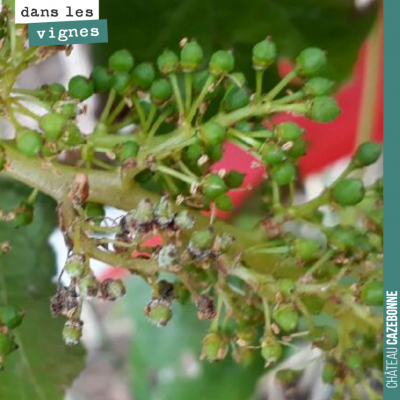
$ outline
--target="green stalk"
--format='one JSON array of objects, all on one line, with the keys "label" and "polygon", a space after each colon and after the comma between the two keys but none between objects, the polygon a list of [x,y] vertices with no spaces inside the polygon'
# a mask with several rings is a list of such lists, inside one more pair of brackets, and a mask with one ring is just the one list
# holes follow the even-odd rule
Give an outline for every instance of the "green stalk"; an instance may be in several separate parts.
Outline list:
[{"label": "green stalk", "polygon": [[180,115],[184,115],[184,108],[182,96],[179,86],[176,74],[175,73],[171,73],[170,75],[169,73],[169,78],[172,85],[174,96],[175,99],[177,104]]},{"label": "green stalk", "polygon": [[270,101],[271,101],[289,84],[297,75],[296,71],[294,70],[293,70],[285,76],[267,95],[266,98]]}]

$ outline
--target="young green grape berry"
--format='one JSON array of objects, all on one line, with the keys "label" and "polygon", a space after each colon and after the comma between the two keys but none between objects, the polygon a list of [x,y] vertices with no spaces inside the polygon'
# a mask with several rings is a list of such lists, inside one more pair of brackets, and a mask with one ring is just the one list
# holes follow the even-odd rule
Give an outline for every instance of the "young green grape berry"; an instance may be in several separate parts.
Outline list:
[{"label": "young green grape berry", "polygon": [[97,296],[99,291],[100,285],[98,281],[92,272],[89,272],[79,279],[78,284],[79,293],[82,297],[86,298],[87,297],[95,297]]},{"label": "young green grape berry", "polygon": [[33,205],[25,202],[21,202],[15,211],[15,217],[13,221],[14,227],[18,228],[30,225],[33,221],[34,217],[34,209]]},{"label": "young green grape berry", "polygon": [[382,152],[382,148],[381,144],[374,142],[365,142],[359,146],[355,154],[353,159],[357,166],[362,167],[368,166],[374,164],[379,158]]},{"label": "young green grape berry", "polygon": [[179,67],[179,59],[175,52],[167,49],[163,51],[163,52],[157,59],[157,65],[159,70],[163,75],[167,75],[169,74],[177,71]]},{"label": "young green grape berry", "polygon": [[255,45],[252,50],[252,56],[253,68],[256,70],[263,70],[270,66],[276,59],[277,55],[276,46],[274,42],[269,38],[265,38],[267,39],[263,40]]},{"label": "young green grape berry", "polygon": [[300,260],[307,262],[312,260],[318,257],[320,253],[320,244],[314,240],[302,238],[298,238],[294,241],[293,248],[295,257]]},{"label": "young green grape berry", "polygon": [[327,361],[324,365],[322,371],[322,379],[324,383],[332,385],[335,381],[340,375],[340,367],[337,362],[333,361]]},{"label": "young green grape berry", "polygon": [[263,152],[262,160],[267,166],[280,164],[284,162],[287,158],[287,154],[286,153],[279,145],[275,144],[268,144]]},{"label": "young green grape berry", "polygon": [[3,325],[12,330],[20,326],[22,322],[26,312],[12,305],[2,305],[4,306],[0,306],[0,326]]},{"label": "young green grape berry", "polygon": [[328,351],[334,349],[338,345],[339,341],[337,330],[332,327],[328,326],[318,326],[313,329],[310,334],[313,345],[323,350]]},{"label": "young green grape berry", "polygon": [[91,74],[91,78],[93,82],[95,92],[100,93],[104,93],[110,90],[112,86],[112,75],[108,70],[108,69],[102,66],[95,66]]},{"label": "young green grape berry", "polygon": [[303,88],[304,91],[307,95],[312,96],[324,96],[332,94],[334,87],[334,82],[333,82],[328,79],[321,77],[314,77],[307,81]]},{"label": "young green grape berry", "polygon": [[325,66],[327,62],[326,55],[324,51],[318,48],[308,48],[303,50],[300,54],[296,59],[296,64],[295,69],[298,75],[308,77],[314,76],[321,72],[321,71]]},{"label": "young green grape berry", "polygon": [[288,149],[287,153],[290,157],[292,159],[296,160],[301,157],[305,155],[307,152],[307,143],[304,139],[300,138],[292,142],[292,146]]},{"label": "young green grape berry", "polygon": [[155,221],[159,227],[165,228],[171,225],[174,220],[174,213],[173,208],[170,201],[169,201],[167,197],[162,197],[156,206],[155,205],[154,211]]},{"label": "young green grape berry", "polygon": [[364,361],[362,356],[359,352],[358,350],[353,349],[348,352],[347,352],[345,357],[346,359],[346,364],[349,368],[354,370],[355,371],[362,371],[364,365]]},{"label": "young green grape berry", "polygon": [[136,66],[133,71],[132,77],[134,84],[138,86],[141,89],[146,90],[150,87],[153,82],[155,78],[155,70],[152,64],[148,63],[147,61]]},{"label": "young green grape berry", "polygon": [[118,72],[113,74],[112,79],[112,89],[116,91],[117,93],[122,94],[127,91],[131,83],[131,77],[129,73],[127,72]]},{"label": "young green grape berry", "polygon": [[54,112],[50,112],[42,117],[39,124],[44,133],[45,136],[48,140],[53,142],[58,140],[62,135],[67,121],[65,117],[61,115]]},{"label": "young green grape berry", "polygon": [[202,63],[204,58],[204,53],[202,48],[196,41],[187,42],[183,47],[181,51],[180,60],[180,64],[184,72],[192,72],[198,69]]},{"label": "young green grape berry", "polygon": [[63,117],[68,120],[72,120],[77,117],[80,112],[78,106],[71,102],[69,103],[65,103],[61,105],[60,106],[57,110],[58,113]]},{"label": "young green grape berry", "polygon": [[224,177],[224,180],[229,189],[235,189],[241,187],[244,181],[244,179],[245,175],[237,171],[232,171],[228,172]]},{"label": "young green grape berry", "polygon": [[152,323],[159,327],[165,327],[171,319],[172,315],[171,305],[170,301],[160,298],[155,298],[146,306],[145,310],[145,314]]},{"label": "young green grape berry", "polygon": [[229,212],[227,211],[232,211],[234,207],[232,199],[228,194],[224,193],[216,198],[215,201],[215,205],[218,210]]},{"label": "young green grape berry", "polygon": [[191,255],[195,257],[200,257],[204,254],[208,255],[208,253],[211,249],[215,240],[215,236],[211,229],[205,229],[207,230],[195,231],[192,235],[189,243],[188,250]]},{"label": "young green grape berry", "polygon": [[95,203],[89,202],[85,204],[85,214],[86,218],[87,218],[101,222],[101,221],[105,216],[105,210],[103,205],[99,203]]},{"label": "young green grape berry", "polygon": [[294,181],[296,177],[296,169],[294,165],[288,162],[285,162],[274,166],[271,175],[273,181],[280,186],[286,185],[290,183],[295,182]]},{"label": "young green grape berry", "polygon": [[253,128],[251,123],[247,121],[240,121],[235,124],[235,129],[241,132],[245,133],[249,133],[252,131],[252,127]]},{"label": "young green grape berry", "polygon": [[119,279],[107,279],[103,281],[102,281],[100,285],[100,292],[103,299],[110,301],[114,301],[124,296],[126,292],[126,289],[124,283]]},{"label": "young green grape berry", "polygon": [[275,364],[280,360],[283,354],[283,350],[281,345],[275,337],[271,334],[266,334],[263,338],[261,342],[261,354],[267,366]]},{"label": "young green grape berry", "polygon": [[68,86],[68,93],[71,97],[76,98],[82,101],[86,100],[93,95],[94,91],[94,86],[92,81],[83,76],[78,75],[70,79]]},{"label": "young green grape berry", "polygon": [[85,143],[85,139],[84,139],[82,134],[78,127],[74,124],[71,123],[66,126],[64,134],[62,138],[62,141],[67,147],[72,148],[76,147],[84,143]]},{"label": "young green grape berry", "polygon": [[222,106],[226,112],[231,112],[244,107],[248,105],[250,101],[250,97],[247,92],[245,88],[236,86],[234,86],[227,90],[225,95],[222,101]]},{"label": "young green grape berry", "polygon": [[176,215],[174,219],[174,226],[179,230],[185,231],[189,230],[193,228],[195,223],[194,217],[186,210],[182,210],[177,214]]},{"label": "young green grape berry", "polygon": [[325,305],[325,299],[315,294],[302,294],[300,298],[306,308],[311,314],[316,315],[321,313]]},{"label": "young green grape berry", "polygon": [[357,236],[357,232],[352,227],[348,226],[339,226],[332,229],[328,236],[330,245],[335,249],[341,251],[351,251],[355,248],[356,244]]},{"label": "young green grape berry", "polygon": [[326,96],[317,96],[310,102],[310,106],[308,114],[309,118],[317,122],[326,123],[334,121],[340,114],[341,112],[336,100],[332,97]]},{"label": "young green grape berry", "polygon": [[163,246],[159,252],[158,255],[158,259],[157,257],[159,267],[163,269],[167,269],[178,266],[179,264],[180,259],[180,255],[177,247],[173,244],[168,244],[164,246]]},{"label": "young green grape berry", "polygon": [[362,288],[361,293],[361,298],[364,304],[371,306],[383,306],[384,297],[383,282],[379,281],[370,281],[365,284]]},{"label": "young green grape berry", "polygon": [[71,254],[68,258],[64,267],[65,272],[67,272],[71,279],[78,279],[84,274],[86,267],[86,257],[82,254]]},{"label": "young green grape berry", "polygon": [[61,100],[61,99],[65,93],[66,89],[65,88],[62,84],[57,83],[53,83],[49,85],[46,88],[51,101],[53,101],[53,102]]},{"label": "young green grape berry", "polygon": [[335,185],[335,186],[332,190],[332,197],[335,202],[342,206],[351,206],[355,205],[359,203],[363,200],[365,193],[364,184],[360,179],[356,178],[346,178]]},{"label": "young green grape berry", "polygon": [[38,132],[33,130],[23,130],[18,132],[17,131],[16,143],[17,149],[24,155],[28,157],[36,157],[41,151],[43,147],[43,139],[42,135]]},{"label": "young green grape berry", "polygon": [[210,60],[209,69],[213,75],[221,75],[228,74],[233,71],[235,65],[235,61],[232,52],[223,50],[219,50],[213,54]]},{"label": "young green grape berry", "polygon": [[199,159],[204,153],[204,149],[202,144],[198,143],[194,143],[187,147],[184,152],[184,156],[187,161],[191,163],[196,163]]},{"label": "young green grape berry", "polygon": [[120,145],[117,149],[116,152],[120,161],[122,162],[126,162],[128,160],[136,157],[138,153],[140,148],[139,144],[135,141],[133,140],[129,140]]},{"label": "young green grape berry", "polygon": [[294,141],[301,137],[301,136],[304,132],[304,130],[298,125],[292,122],[285,122],[280,124],[275,128],[275,132],[278,138],[283,141],[286,142],[290,141]]},{"label": "young green grape berry", "polygon": [[286,304],[280,306],[275,310],[273,314],[273,318],[276,323],[284,332],[288,333],[293,332],[296,328],[298,324],[299,319],[299,315],[297,311],[292,304]]},{"label": "young green grape berry", "polygon": [[207,148],[207,154],[211,162],[215,162],[219,161],[223,158],[224,152],[224,148],[223,143],[221,143],[214,146],[211,146]]},{"label": "young green grape berry", "polygon": [[122,50],[116,51],[115,53],[111,55],[108,61],[109,68],[115,72],[128,72],[133,68],[134,64],[134,59],[133,57],[128,50],[124,49]]},{"label": "young green grape berry", "polygon": [[276,373],[275,377],[276,379],[281,385],[286,386],[291,386],[296,384],[301,376],[303,374],[304,370],[297,370],[286,368],[284,369],[279,369]]},{"label": "young green grape berry", "polygon": [[210,122],[205,123],[202,128],[200,134],[201,139],[207,147],[210,147],[223,143],[226,131],[226,128],[218,123],[213,121],[208,121]]},{"label": "young green grape berry", "polygon": [[153,82],[150,88],[150,96],[153,102],[157,104],[161,104],[165,102],[171,98],[172,94],[172,86],[169,80],[165,79],[164,77]]},{"label": "young green grape berry", "polygon": [[226,356],[228,352],[229,347],[227,341],[225,337],[219,333],[215,332],[210,332],[212,333],[207,334],[203,341],[202,351],[201,358],[209,361],[210,362],[214,362],[223,360]]},{"label": "young green grape berry", "polygon": [[204,182],[203,189],[204,194],[208,199],[213,200],[215,199],[226,192],[228,188],[223,178],[222,178],[217,174],[209,174],[206,178]]},{"label": "young green grape berry", "polygon": [[83,324],[82,321],[74,320],[68,320],[65,324],[62,333],[63,339],[66,345],[70,347],[78,345],[81,339],[82,335],[82,328]]},{"label": "young green grape berry", "polygon": [[15,351],[18,347],[15,342],[13,337],[8,333],[3,333],[0,329],[0,360],[6,356],[10,354]]},{"label": "young green grape berry", "polygon": [[290,298],[293,293],[295,289],[295,282],[291,279],[286,278],[282,278],[277,281],[278,289],[281,294],[286,298]]}]

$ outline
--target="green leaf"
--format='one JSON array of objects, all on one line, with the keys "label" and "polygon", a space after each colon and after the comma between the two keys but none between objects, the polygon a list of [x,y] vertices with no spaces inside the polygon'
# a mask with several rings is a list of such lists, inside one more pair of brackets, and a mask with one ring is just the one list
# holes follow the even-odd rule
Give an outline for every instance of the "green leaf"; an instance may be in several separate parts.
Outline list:
[{"label": "green leaf", "polygon": [[[49,307],[49,299],[54,293],[56,288],[52,281],[56,273],[55,256],[47,241],[56,224],[55,204],[48,198],[40,197],[35,213],[33,224],[27,227],[16,229],[9,223],[0,222],[0,242],[9,241],[12,247],[10,252],[0,257],[0,304],[12,304],[26,310],[26,315],[21,326],[13,332],[20,348],[8,357],[5,363],[5,371],[0,374],[0,400],[59,400],[64,399],[65,391],[82,368],[84,363],[84,353],[82,348],[70,349],[64,345],[61,334],[63,323],[62,319],[52,319]],[[0,210],[11,210],[29,195],[29,190],[20,185],[0,180]]]},{"label": "green leaf", "polygon": [[326,75],[332,79],[340,81],[348,77],[357,58],[359,48],[369,31],[376,17],[380,4],[374,1],[368,9],[356,10],[353,0],[253,0],[249,6],[244,6],[241,0],[172,0],[168,1],[154,0],[133,0],[129,2],[122,0],[114,0],[102,3],[102,18],[108,18],[109,34],[109,43],[105,45],[96,45],[93,51],[102,52],[103,60],[117,48],[126,48],[131,50],[138,61],[153,61],[167,47],[178,50],[178,43],[183,37],[196,38],[209,56],[214,50],[233,48],[237,62],[237,68],[246,71],[251,77],[251,50],[253,45],[270,34],[276,42],[279,54],[293,59],[307,46],[319,46],[328,52],[329,66]]},{"label": "green leaf", "polygon": [[176,304],[173,308],[173,318],[166,327],[160,328],[153,325],[145,318],[143,311],[151,296],[151,291],[148,286],[137,278],[129,281],[125,305],[127,311],[134,321],[135,327],[131,353],[132,373],[132,385],[135,398],[143,400],[182,400],[186,399],[197,400],[211,399],[216,400],[246,400],[254,393],[257,380],[265,372],[261,359],[257,359],[253,366],[243,367],[234,363],[229,355],[225,361],[213,364],[199,360],[202,340],[206,333],[210,323],[198,320],[193,306]]}]

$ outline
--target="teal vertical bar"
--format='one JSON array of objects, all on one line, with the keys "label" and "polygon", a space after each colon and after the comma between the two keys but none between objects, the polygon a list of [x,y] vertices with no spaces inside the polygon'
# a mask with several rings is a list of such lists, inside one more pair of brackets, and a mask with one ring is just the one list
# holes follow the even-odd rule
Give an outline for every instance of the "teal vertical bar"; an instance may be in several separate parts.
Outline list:
[{"label": "teal vertical bar", "polygon": [[[400,114],[400,0],[386,0],[383,7],[384,25],[384,289],[385,293],[384,300],[384,352],[383,356],[384,400],[400,400],[399,362],[399,325],[397,308],[400,289],[400,205]],[[394,302],[388,303],[389,295]]]}]

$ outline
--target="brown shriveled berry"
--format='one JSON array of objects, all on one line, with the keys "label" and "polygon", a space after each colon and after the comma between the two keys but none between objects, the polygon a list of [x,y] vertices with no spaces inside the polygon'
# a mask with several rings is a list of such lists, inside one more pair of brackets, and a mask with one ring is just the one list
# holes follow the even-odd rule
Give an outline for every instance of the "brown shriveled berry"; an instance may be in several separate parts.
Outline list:
[{"label": "brown shriveled berry", "polygon": [[213,299],[207,296],[203,295],[198,298],[196,303],[197,311],[198,318],[201,320],[209,320],[214,319],[216,315],[216,311]]},{"label": "brown shriveled berry", "polygon": [[75,175],[74,180],[72,184],[69,192],[68,197],[75,206],[82,205],[87,199],[89,195],[89,183],[87,175],[82,173],[80,173]]},{"label": "brown shriveled berry", "polygon": [[100,285],[100,292],[103,299],[111,301],[114,301],[121,297],[125,295],[126,291],[125,287],[122,281],[118,279],[107,279],[103,281],[102,281]]}]

